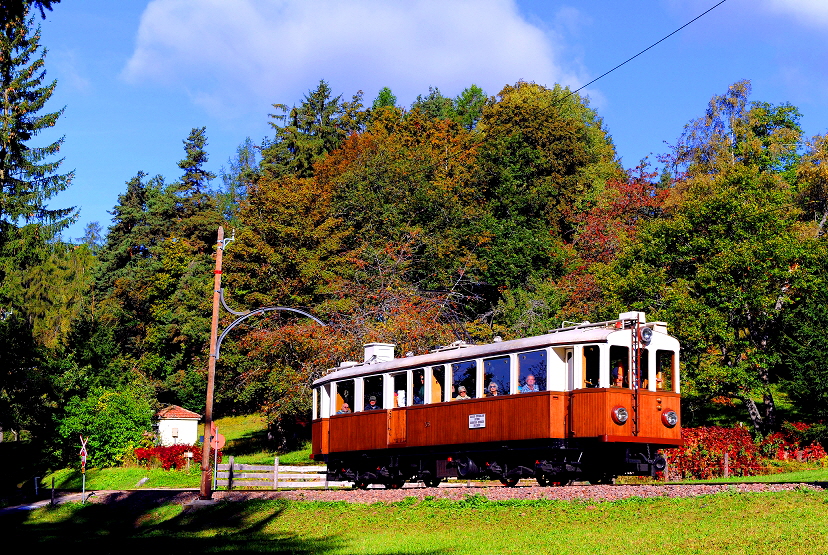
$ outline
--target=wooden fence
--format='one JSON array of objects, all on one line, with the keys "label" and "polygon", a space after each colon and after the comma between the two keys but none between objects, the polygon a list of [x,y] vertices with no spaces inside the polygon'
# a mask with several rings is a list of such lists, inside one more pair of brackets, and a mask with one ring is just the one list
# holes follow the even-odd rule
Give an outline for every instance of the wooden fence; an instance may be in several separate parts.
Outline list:
[{"label": "wooden fence", "polygon": [[265,488],[276,489],[280,488],[351,487],[351,482],[327,481],[327,466],[298,466],[280,465],[278,457],[274,461],[274,465],[255,465],[235,463],[231,455],[228,464],[221,464],[217,465],[216,482],[217,487],[226,487],[232,490],[255,488]]}]

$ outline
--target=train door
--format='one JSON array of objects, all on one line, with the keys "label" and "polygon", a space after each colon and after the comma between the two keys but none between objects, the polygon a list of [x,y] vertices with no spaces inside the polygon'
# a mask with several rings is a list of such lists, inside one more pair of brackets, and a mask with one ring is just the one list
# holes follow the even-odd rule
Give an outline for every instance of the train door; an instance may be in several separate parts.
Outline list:
[{"label": "train door", "polygon": [[393,401],[393,409],[388,411],[388,439],[387,441],[389,446],[396,446],[405,445],[407,438],[406,430],[407,424],[407,411],[401,410],[408,405],[409,400],[407,395],[409,379],[409,372],[400,372],[388,375],[388,382],[392,389]]}]

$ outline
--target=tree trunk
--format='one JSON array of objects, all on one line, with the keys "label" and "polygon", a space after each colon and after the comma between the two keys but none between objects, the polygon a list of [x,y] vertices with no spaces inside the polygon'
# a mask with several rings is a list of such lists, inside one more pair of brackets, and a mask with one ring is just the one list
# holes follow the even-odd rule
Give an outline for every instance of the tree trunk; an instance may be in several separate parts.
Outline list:
[{"label": "tree trunk", "polygon": [[765,411],[764,424],[767,432],[772,432],[776,430],[776,416],[774,399],[770,393],[766,393],[763,395],[764,413]]},{"label": "tree trunk", "polygon": [[747,408],[754,430],[758,433],[763,433],[764,422],[756,404],[750,397],[743,397],[742,400]]}]

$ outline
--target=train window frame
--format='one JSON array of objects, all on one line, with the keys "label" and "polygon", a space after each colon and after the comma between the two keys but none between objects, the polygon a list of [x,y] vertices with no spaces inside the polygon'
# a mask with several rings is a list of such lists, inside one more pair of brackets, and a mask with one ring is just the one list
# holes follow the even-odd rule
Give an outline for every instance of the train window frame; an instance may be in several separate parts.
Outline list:
[{"label": "train window frame", "polygon": [[531,367],[524,373],[521,357],[538,353],[542,353],[544,365],[542,370],[531,373],[535,380],[537,391],[547,391],[549,383],[548,379],[549,375],[550,359],[548,349],[535,349],[533,350],[516,353],[516,367],[517,379],[515,392],[519,393],[523,392],[522,390],[525,386],[525,380],[529,377]]},{"label": "train window frame", "polygon": [[[600,345],[593,344],[582,345],[580,349],[581,353],[581,387],[584,389],[592,389],[599,388],[603,385],[600,381],[601,359],[601,352]],[[587,377],[590,377],[590,381],[588,381]],[[592,385],[587,385],[589,383]]]},{"label": "train window frame", "polygon": [[[654,371],[656,375],[655,384],[656,391],[669,392],[678,392],[677,383],[678,367],[677,360],[677,353],[671,349],[657,349],[655,352],[655,360]],[[659,390],[659,379],[658,375],[662,366],[660,363],[659,354],[666,353],[670,355],[670,375],[665,379],[662,375],[662,380],[669,379],[669,387],[663,387]]]},{"label": "train window frame", "polygon": [[[412,402],[410,406],[417,406],[427,404],[426,400],[428,399],[428,375],[427,368],[423,367],[419,368],[410,369],[411,381],[411,390],[409,394]],[[423,389],[419,398],[416,394],[418,386],[417,381],[418,373],[422,372],[423,384],[422,383]],[[419,403],[417,403],[417,398],[421,399]]]},{"label": "train window frame", "polygon": [[646,347],[641,348],[640,364],[639,369],[639,379],[638,388],[648,390],[651,382],[650,377],[650,350]]},{"label": "train window frame", "polygon": [[321,396],[319,392],[320,387],[314,387],[312,391],[312,420],[316,420],[320,418],[321,410],[320,404]]},{"label": "train window frame", "polygon": [[[487,364],[491,364],[494,361],[500,361],[505,359],[508,363],[506,370],[505,392],[500,389],[497,396],[510,395],[512,394],[513,384],[514,355],[508,354],[495,357],[484,358],[482,359],[483,371],[483,386],[482,397],[487,398],[492,397],[489,393],[489,388],[490,378],[487,377]],[[499,389],[501,385],[495,380],[495,382]]]},{"label": "train window frame", "polygon": [[[438,365],[433,365],[428,367],[427,382],[428,390],[427,397],[429,400],[428,404],[433,404],[445,402],[451,399],[446,399],[447,393],[447,389],[446,385],[448,372],[446,372],[446,364],[440,364]],[[435,383],[440,386],[440,391],[437,393],[439,401],[434,399],[434,394],[433,387]],[[434,375],[442,372],[442,379]]]},{"label": "train window frame", "polygon": [[[369,403],[370,395],[378,396],[377,405],[382,409],[388,408],[385,405],[386,398],[385,391],[385,374],[376,374],[378,375],[363,376],[362,381],[363,388],[362,395],[362,400],[361,405],[364,411]],[[378,387],[371,385],[375,379],[380,380]]]},{"label": "train window frame", "polygon": [[[393,372],[384,375],[389,389],[385,392],[390,405],[383,408],[403,408],[407,406],[410,399],[409,392],[409,370]],[[402,389],[398,388],[399,378],[403,379],[404,386]],[[401,389],[404,394],[403,399],[399,399],[398,393]]]},{"label": "train window frame", "polygon": [[[478,398],[478,387],[481,381],[479,377],[480,369],[479,359],[467,359],[454,362],[448,365],[448,381],[451,385],[452,392],[453,396],[449,399],[451,401],[459,399],[459,388],[462,386],[466,388],[466,392],[470,399],[474,399]],[[462,380],[456,379],[456,371],[464,366],[468,369],[464,373]]]},{"label": "train window frame", "polygon": [[[351,413],[355,412],[356,388],[356,380],[352,378],[347,378],[333,382],[332,394],[333,405],[331,414],[334,415],[340,414],[339,412],[343,404],[347,402],[349,404]],[[351,382],[350,387],[350,392],[351,400],[346,402],[345,396],[340,393],[341,384],[345,382]],[[346,393],[349,388],[345,388]]]},{"label": "train window frame", "polygon": [[[631,383],[630,378],[632,366],[631,350],[629,346],[623,345],[610,345],[608,351],[608,363],[609,367],[608,382],[608,387],[614,389],[631,389]],[[621,375],[621,384],[618,383],[615,372],[616,364],[620,364],[622,370]]]}]

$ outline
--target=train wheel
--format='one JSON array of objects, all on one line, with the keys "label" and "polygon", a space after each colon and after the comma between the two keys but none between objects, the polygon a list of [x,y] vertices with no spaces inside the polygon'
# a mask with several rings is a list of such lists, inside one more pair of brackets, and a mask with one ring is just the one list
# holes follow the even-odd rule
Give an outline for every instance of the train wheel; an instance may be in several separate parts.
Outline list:
[{"label": "train wheel", "polygon": [[539,485],[543,487],[549,486],[553,487],[557,487],[566,486],[571,484],[571,480],[557,480],[553,477],[547,476],[537,476],[536,479]]},{"label": "train wheel", "polygon": [[441,482],[441,478],[424,478],[423,481],[425,486],[429,488],[434,488],[438,487]]},{"label": "train wheel", "polygon": [[386,484],[386,488],[389,489],[401,489],[405,483],[406,480],[403,478],[396,478],[387,483]]},{"label": "train wheel", "polygon": [[509,487],[515,487],[519,481],[519,478],[514,478],[508,479],[502,478],[504,479],[500,479],[500,481],[504,486]]},{"label": "train wheel", "polygon": [[611,485],[615,483],[616,475],[608,473],[597,475],[589,477],[588,481],[594,485]]},{"label": "train wheel", "polygon": [[362,480],[358,480],[354,482],[354,489],[357,489],[364,490],[368,489],[369,483],[366,481]]}]

